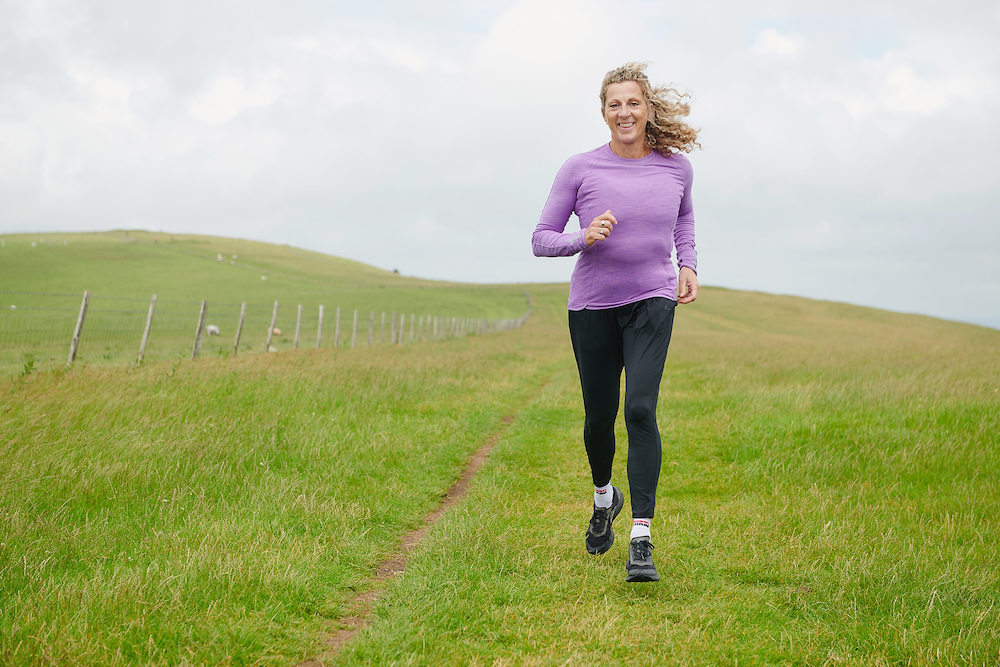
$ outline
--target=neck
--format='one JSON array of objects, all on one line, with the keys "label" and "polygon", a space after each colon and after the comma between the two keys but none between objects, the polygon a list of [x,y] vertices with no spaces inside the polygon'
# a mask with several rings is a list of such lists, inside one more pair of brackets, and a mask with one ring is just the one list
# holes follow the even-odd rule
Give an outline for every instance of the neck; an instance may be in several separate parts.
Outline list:
[{"label": "neck", "polygon": [[611,140],[610,147],[613,152],[620,157],[628,159],[639,159],[648,156],[652,151],[645,142],[629,144],[622,144]]}]

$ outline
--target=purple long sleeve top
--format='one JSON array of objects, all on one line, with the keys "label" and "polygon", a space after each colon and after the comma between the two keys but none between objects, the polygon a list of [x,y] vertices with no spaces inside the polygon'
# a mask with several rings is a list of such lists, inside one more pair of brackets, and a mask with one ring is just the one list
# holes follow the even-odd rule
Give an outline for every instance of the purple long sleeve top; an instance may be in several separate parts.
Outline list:
[{"label": "purple long sleeve top", "polygon": [[[569,158],[559,170],[532,237],[532,248],[536,256],[578,256],[571,279],[568,306],[569,310],[612,308],[651,297],[677,298],[677,272],[672,261],[672,252],[676,250],[677,264],[698,270],[691,191],[693,172],[690,161],[684,154],[663,155],[655,151],[641,159],[629,159],[618,156],[606,145]],[[592,220],[609,209],[618,222],[607,239],[586,247],[583,232]],[[572,213],[578,216],[580,229],[564,232]]]}]

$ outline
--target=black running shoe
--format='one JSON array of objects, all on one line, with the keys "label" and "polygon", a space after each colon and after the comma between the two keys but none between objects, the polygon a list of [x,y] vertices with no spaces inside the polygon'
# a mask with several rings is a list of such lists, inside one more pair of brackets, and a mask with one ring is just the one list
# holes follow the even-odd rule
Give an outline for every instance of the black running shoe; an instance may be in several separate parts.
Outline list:
[{"label": "black running shoe", "polygon": [[613,493],[612,504],[610,508],[598,508],[595,504],[592,517],[587,529],[585,542],[587,551],[592,554],[603,554],[610,549],[614,541],[614,535],[612,527],[612,523],[623,508],[624,500],[621,490],[617,487],[613,487]]},{"label": "black running shoe", "polygon": [[653,546],[648,537],[638,537],[631,540],[629,551],[629,556],[626,567],[627,571],[626,582],[650,582],[659,581],[659,577],[652,559]]}]

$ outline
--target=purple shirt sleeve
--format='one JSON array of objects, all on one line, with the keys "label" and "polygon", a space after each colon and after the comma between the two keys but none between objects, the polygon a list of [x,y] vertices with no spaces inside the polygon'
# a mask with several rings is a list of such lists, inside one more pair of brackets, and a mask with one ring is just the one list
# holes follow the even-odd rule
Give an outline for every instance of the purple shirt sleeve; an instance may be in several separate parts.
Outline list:
[{"label": "purple shirt sleeve", "polygon": [[532,236],[532,248],[535,256],[571,256],[587,248],[583,229],[564,232],[571,215],[575,212],[577,193],[581,180],[577,173],[579,160],[570,157],[563,165],[557,173],[539,221]]},{"label": "purple shirt sleeve", "polygon": [[677,259],[678,269],[686,266],[697,272],[697,254],[695,246],[695,228],[692,197],[691,193],[693,177],[693,170],[688,162],[685,177],[685,184],[677,219],[674,229],[674,243]]}]

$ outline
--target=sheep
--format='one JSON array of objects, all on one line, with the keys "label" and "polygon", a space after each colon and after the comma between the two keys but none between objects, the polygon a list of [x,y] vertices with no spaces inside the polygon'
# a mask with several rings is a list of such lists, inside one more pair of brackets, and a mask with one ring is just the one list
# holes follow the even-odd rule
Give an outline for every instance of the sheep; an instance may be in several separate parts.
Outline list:
[{"label": "sheep", "polygon": [[220,330],[218,326],[213,324],[209,324],[206,328],[206,332],[211,336],[220,336]]},{"label": "sheep", "polygon": [[282,336],[282,330],[276,327],[272,329],[272,334],[279,337]]}]

